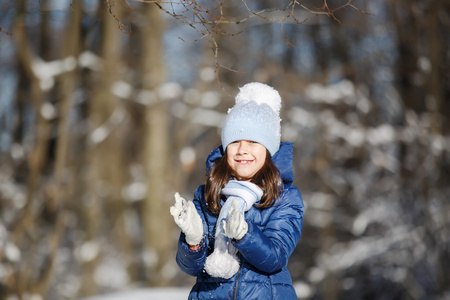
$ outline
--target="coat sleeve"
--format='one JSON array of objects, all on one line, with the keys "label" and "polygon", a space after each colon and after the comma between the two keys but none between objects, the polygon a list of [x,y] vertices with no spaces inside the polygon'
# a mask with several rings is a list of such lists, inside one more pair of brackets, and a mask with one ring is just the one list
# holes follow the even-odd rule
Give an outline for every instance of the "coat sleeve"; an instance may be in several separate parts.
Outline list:
[{"label": "coat sleeve", "polygon": [[[197,276],[202,273],[203,268],[206,260],[207,255],[208,243],[208,238],[204,235],[199,247],[197,250],[191,250],[185,239],[185,236],[183,232],[181,232],[178,242],[178,248],[176,257],[176,261],[181,270],[188,274],[192,276]],[[195,198],[193,201],[198,212],[202,220],[205,234],[207,231],[207,226],[200,202],[196,199],[201,199],[198,194],[200,189],[197,189]]]},{"label": "coat sleeve", "polygon": [[233,241],[234,245],[238,248],[240,252],[247,261],[262,272],[271,273],[277,272],[287,265],[288,260],[300,238],[302,229],[304,208],[302,199],[300,193],[297,188],[291,186],[290,188],[286,190],[276,207],[264,229],[262,230],[250,222],[248,222],[248,231],[244,237],[238,241]]}]

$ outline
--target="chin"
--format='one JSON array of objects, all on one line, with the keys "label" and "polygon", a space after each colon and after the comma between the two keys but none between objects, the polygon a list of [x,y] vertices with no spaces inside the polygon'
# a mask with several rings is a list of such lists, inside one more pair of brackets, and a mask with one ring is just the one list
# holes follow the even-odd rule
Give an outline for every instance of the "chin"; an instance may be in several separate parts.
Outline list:
[{"label": "chin", "polygon": [[252,176],[241,175],[232,176],[235,177],[233,178],[239,181],[249,181],[254,177]]}]

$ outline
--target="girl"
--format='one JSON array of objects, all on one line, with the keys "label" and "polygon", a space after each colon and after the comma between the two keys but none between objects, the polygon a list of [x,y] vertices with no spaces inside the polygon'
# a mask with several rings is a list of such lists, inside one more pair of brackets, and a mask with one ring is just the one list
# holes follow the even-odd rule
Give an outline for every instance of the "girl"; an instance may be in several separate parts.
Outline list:
[{"label": "girl", "polygon": [[213,151],[207,158],[207,179],[206,184],[196,188],[194,201],[187,201],[175,193],[175,202],[170,211],[176,223],[181,229],[176,260],[180,268],[189,275],[196,276],[197,280],[189,295],[189,299],[297,299],[287,267],[288,260],[300,238],[302,226],[304,208],[300,192],[293,185],[292,159],[293,147],[292,143],[280,143],[280,122],[279,113],[281,105],[281,98],[276,90],[264,84],[258,83],[249,83],[240,89],[236,97],[235,105],[228,113],[222,129],[222,145]]}]

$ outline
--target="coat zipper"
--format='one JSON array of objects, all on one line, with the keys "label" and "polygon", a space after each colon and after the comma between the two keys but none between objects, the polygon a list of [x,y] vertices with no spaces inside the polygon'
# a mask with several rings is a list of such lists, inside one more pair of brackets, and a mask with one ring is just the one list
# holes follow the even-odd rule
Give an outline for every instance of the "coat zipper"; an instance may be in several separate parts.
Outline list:
[{"label": "coat zipper", "polygon": [[[233,300],[236,300],[237,295],[238,283],[240,276],[241,269],[242,265],[242,262],[241,262],[236,280],[234,294]],[[241,260],[241,256],[239,252],[238,254],[239,256],[239,260]]]}]

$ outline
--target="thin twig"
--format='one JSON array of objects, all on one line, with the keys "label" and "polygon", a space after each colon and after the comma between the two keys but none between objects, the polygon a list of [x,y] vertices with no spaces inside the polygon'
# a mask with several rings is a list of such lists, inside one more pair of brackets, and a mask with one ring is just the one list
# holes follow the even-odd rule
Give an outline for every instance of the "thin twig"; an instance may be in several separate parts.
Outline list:
[{"label": "thin twig", "polygon": [[[207,38],[212,42],[214,55],[216,77],[220,87],[228,94],[224,89],[220,82],[219,75],[221,69],[234,72],[238,71],[224,66],[219,63],[219,58],[220,48],[215,38],[215,35],[224,36],[235,36],[241,34],[246,30],[243,26],[255,17],[263,20],[269,23],[281,23],[281,31],[288,45],[294,47],[285,31],[284,26],[287,20],[291,19],[297,25],[303,24],[308,21],[308,17],[302,20],[298,19],[298,8],[315,15],[322,15],[330,17],[336,22],[341,25],[347,25],[335,15],[336,11],[349,7],[361,13],[369,14],[363,10],[358,8],[354,5],[355,0],[349,0],[344,4],[336,8],[332,9],[328,5],[327,0],[323,0],[323,6],[315,9],[310,8],[303,4],[298,0],[290,1],[286,8],[276,9],[264,8],[254,12],[248,5],[246,0],[239,0],[239,1],[244,12],[236,16],[226,16],[225,6],[238,2],[234,0],[220,3],[211,8],[206,7],[207,4],[201,4],[194,0],[161,1],[157,0],[134,0],[138,2],[157,5],[159,9],[183,24],[186,24],[199,33],[200,37],[192,41],[199,41]],[[229,28],[225,28],[220,25],[237,25],[239,29],[231,32]],[[180,6],[181,12],[176,12],[175,5]],[[171,10],[163,7],[170,4]],[[129,4],[128,0],[119,0],[123,2]],[[181,41],[187,41],[182,38],[178,37]],[[110,0],[105,0],[109,3]]]}]

